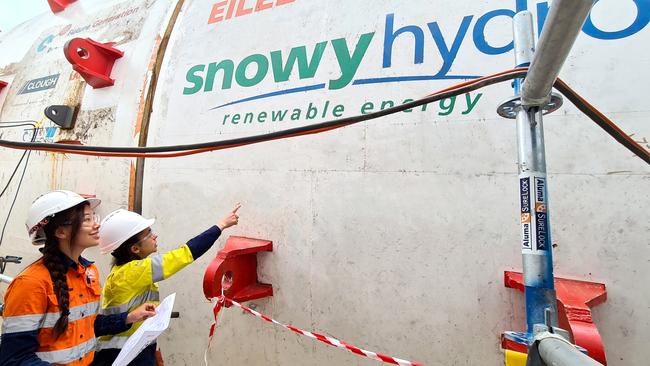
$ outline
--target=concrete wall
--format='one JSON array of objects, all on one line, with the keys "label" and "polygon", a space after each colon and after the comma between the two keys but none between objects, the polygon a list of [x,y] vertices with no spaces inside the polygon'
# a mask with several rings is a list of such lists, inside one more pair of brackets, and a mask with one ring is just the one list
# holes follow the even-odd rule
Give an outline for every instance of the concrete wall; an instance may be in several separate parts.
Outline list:
[{"label": "concrete wall", "polygon": [[[501,331],[525,329],[522,294],[503,287],[503,270],[521,270],[515,122],[497,117],[496,106],[513,93],[508,82],[446,101],[331,132],[174,159],[146,160],[142,212],[158,219],[154,227],[161,250],[170,250],[216,222],[237,202],[242,202],[240,225],[225,232],[213,250],[179,274],[161,284],[162,295],[177,292],[175,309],[182,315],[158,341],[168,365],[196,365],[202,363],[212,306],[204,299],[201,286],[204,269],[229,234],[273,240],[274,252],[260,255],[259,278],[274,285],[275,297],[254,302],[257,310],[295,326],[339,337],[363,348],[433,365],[501,364],[504,360],[498,344]],[[514,62],[509,15],[526,1],[380,1],[366,2],[297,0],[247,13],[251,0],[228,16],[228,2],[220,8],[215,1],[185,1],[166,51],[154,100],[148,144],[152,146],[227,139],[276,131],[332,119],[335,105],[343,105],[342,117],[354,116],[389,101],[401,104],[470,78],[510,69]],[[556,276],[606,283],[609,300],[593,311],[611,365],[642,364],[650,355],[644,344],[650,335],[647,307],[650,296],[641,279],[648,277],[650,223],[645,218],[649,202],[650,169],[570,105],[544,119]],[[648,8],[644,2],[603,0],[596,5],[560,76],[647,148],[650,132],[645,87],[648,76]],[[233,309],[226,310],[208,355],[210,365],[370,365],[376,363],[278,329]],[[129,160],[81,159],[93,168],[38,173],[30,182],[60,177],[52,187],[87,188],[106,200],[104,212],[127,203]],[[25,253],[21,222],[31,197],[50,186],[34,183],[20,197],[0,254]],[[301,51],[302,45],[312,68],[295,66],[286,76],[272,61]],[[139,100],[129,87],[104,91],[118,100],[117,109]],[[205,87],[211,62],[233,72],[215,71],[212,87]],[[3,172],[9,172],[17,153],[3,152]],[[96,178],[102,163],[112,165],[111,180]],[[547,3],[530,1],[526,4],[539,19]],[[125,136],[101,141],[115,146],[134,143]],[[284,121],[272,121],[272,113],[287,109]],[[318,109],[318,117],[308,118],[309,107]],[[98,140],[117,130],[101,130]],[[143,63],[128,72],[145,72]],[[310,58],[322,46],[322,58]],[[391,36],[405,26],[410,32]],[[249,112],[255,120],[243,122]]]}]

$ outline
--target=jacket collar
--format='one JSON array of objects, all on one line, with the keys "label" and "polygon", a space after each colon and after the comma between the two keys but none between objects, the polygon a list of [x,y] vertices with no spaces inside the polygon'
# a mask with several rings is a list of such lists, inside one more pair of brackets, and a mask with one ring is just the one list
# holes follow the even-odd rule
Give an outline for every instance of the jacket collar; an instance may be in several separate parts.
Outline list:
[{"label": "jacket collar", "polygon": [[[77,263],[66,255],[62,253],[60,253],[60,258],[62,259],[67,271],[70,267],[76,270],[78,266],[77,267]],[[93,262],[88,260],[80,256],[78,260],[81,265],[85,268],[89,266],[95,262]]]}]

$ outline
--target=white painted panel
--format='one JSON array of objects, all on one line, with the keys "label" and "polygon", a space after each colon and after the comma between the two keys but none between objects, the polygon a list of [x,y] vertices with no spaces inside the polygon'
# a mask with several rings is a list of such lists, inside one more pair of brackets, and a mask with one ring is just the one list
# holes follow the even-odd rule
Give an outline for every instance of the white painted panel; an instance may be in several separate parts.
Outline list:
[{"label": "white painted panel", "polygon": [[[495,115],[496,106],[513,93],[508,82],[428,106],[326,133],[174,159],[147,160],[143,196],[144,215],[157,217],[160,250],[170,250],[218,220],[237,201],[244,203],[239,226],[228,230],[215,246],[221,247],[229,234],[274,240],[274,252],[260,255],[259,279],[274,284],[275,297],[253,302],[260,311],[292,325],[338,337],[363,348],[433,365],[495,365],[504,362],[498,344],[501,331],[525,329],[522,294],[503,287],[503,270],[520,270],[515,125]],[[344,117],[358,115],[362,110],[418,98],[470,78],[512,68],[514,56],[506,46],[511,38],[509,13],[525,3],[537,16],[547,7],[544,1],[445,1],[441,0],[313,1],[194,1],[186,1],[172,34],[157,87],[148,142],[151,146],[220,140],[282,130],[328,120],[338,104]],[[594,310],[594,319],[603,337],[610,365],[642,365],[650,354],[644,342],[650,338],[649,294],[642,280],[650,275],[648,260],[650,169],[568,104],[544,120],[556,275],[607,284],[609,301]],[[79,97],[83,104],[77,131],[70,135],[39,136],[40,141],[75,136],[87,144],[136,145],[138,116],[149,81],[152,58],[175,1],[96,2],[79,1],[62,15],[40,17],[29,35],[11,33],[0,36],[0,47],[10,44],[21,57],[0,55],[0,75],[14,78],[1,111],[0,119],[39,118],[44,106]],[[590,20],[565,65],[560,76],[647,148],[650,129],[646,87],[650,63],[647,2],[627,0],[600,0]],[[21,225],[31,198],[49,188],[66,188],[103,197],[102,213],[127,204],[131,159],[83,158],[34,154],[0,252],[36,258]],[[373,365],[378,364],[282,330],[230,308],[225,312],[208,357],[211,365]],[[159,340],[167,365],[201,365],[211,316],[210,304],[202,297],[202,273],[216,251],[216,247],[190,267],[160,285],[163,294],[178,292],[176,308],[182,315]],[[58,34],[74,23],[67,32],[89,26],[78,34],[115,42],[126,54],[114,66],[115,87],[93,90],[75,79],[60,50],[66,37],[54,37],[41,53],[36,50],[50,34]],[[281,51],[283,70],[288,54],[304,48],[309,60],[320,42],[324,50],[320,62],[285,75],[271,60]],[[29,80],[60,72],[56,89],[21,97],[16,91]],[[217,71],[211,91],[206,86],[208,64],[232,61],[232,77]],[[2,150],[0,181],[6,180],[21,153]],[[140,9],[109,26],[92,28],[96,21],[135,8]],[[209,23],[214,6],[226,15],[233,4],[232,18]],[[351,66],[342,55],[358,49],[359,63]],[[0,202],[3,214],[7,212],[15,185]],[[92,250],[87,256],[99,260],[105,276],[108,261]],[[24,130],[3,133],[3,138],[23,139]],[[275,5],[265,10],[246,12],[257,3]],[[272,113],[286,113],[282,121],[273,122]],[[255,60],[250,67],[237,69],[243,60]],[[254,79],[259,64],[268,68]],[[204,71],[187,72],[199,64]]]},{"label": "white painted panel", "polygon": [[[243,201],[240,225],[227,233],[274,240],[274,252],[261,256],[260,277],[274,284],[275,297],[254,302],[260,311],[294,325],[333,335],[360,346],[433,365],[502,364],[498,341],[501,331],[525,329],[522,295],[503,286],[503,270],[521,269],[518,223],[516,134],[514,122],[497,117],[496,106],[514,93],[508,82],[420,108],[323,134],[270,142],[184,158],[147,161],[144,203],[147,212],[170,219],[157,230],[173,242],[184,241],[220,216],[236,201]],[[154,104],[150,145],[162,145],[219,140],[265,133],[330,120],[333,106],[342,104],[344,117],[359,115],[366,102],[375,108],[420,97],[462,81],[512,68],[515,57],[507,45],[511,39],[509,12],[526,3],[536,16],[548,6],[544,1],[378,1],[298,1],[209,23],[213,4],[227,18],[229,2],[201,1],[186,3],[171,38]],[[650,296],[635,279],[648,277],[648,220],[643,220],[649,202],[650,169],[567,102],[563,109],[545,119],[556,275],[605,282],[610,293],[609,302],[594,313],[612,365],[641,364],[649,351],[631,339],[648,339],[650,317],[638,311]],[[647,5],[637,10],[634,1],[600,0],[563,69],[560,76],[648,148],[649,127],[646,85],[649,73]],[[228,310],[214,340],[209,364],[291,365],[376,364],[294,335],[236,311]],[[204,300],[198,313],[191,312],[160,343],[175,365],[199,364],[206,342],[183,336],[191,329],[206,329],[211,319],[209,306]],[[165,292],[184,288],[184,308],[199,301],[201,275],[209,259],[204,258],[162,287]],[[273,54],[282,53],[283,66],[289,53],[304,45],[309,62],[318,42],[326,42],[317,68],[294,68],[287,79],[273,69]],[[370,40],[355,73],[338,85],[331,83],[345,74],[341,52],[353,51],[365,33]],[[271,113],[301,113],[300,118],[272,122]],[[207,71],[221,62],[228,67],[215,73],[211,87]],[[435,76],[432,80],[407,81],[405,77]],[[320,113],[313,119],[306,118],[310,105]],[[248,68],[236,72],[244,60],[253,60]],[[391,33],[405,29],[390,46]],[[255,2],[245,1],[241,13]],[[294,88],[314,89],[290,93]],[[253,121],[243,122],[249,112]]]}]

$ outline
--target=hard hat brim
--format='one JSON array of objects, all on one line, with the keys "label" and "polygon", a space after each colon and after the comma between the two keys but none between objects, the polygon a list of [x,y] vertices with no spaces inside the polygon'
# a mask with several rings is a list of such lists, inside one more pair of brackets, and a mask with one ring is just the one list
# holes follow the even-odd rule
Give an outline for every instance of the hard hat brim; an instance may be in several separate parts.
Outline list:
[{"label": "hard hat brim", "polygon": [[88,198],[84,200],[88,202],[89,202],[91,209],[94,209],[101,204],[101,200],[96,198]]}]

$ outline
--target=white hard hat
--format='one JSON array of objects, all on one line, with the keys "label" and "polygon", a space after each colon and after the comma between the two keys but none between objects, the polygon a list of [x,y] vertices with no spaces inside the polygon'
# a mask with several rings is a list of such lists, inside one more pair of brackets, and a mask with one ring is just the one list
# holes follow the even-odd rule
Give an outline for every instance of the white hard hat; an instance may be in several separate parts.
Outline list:
[{"label": "white hard hat", "polygon": [[65,190],[54,190],[37,197],[29,208],[26,223],[26,227],[31,240],[34,245],[41,245],[45,243],[45,234],[42,227],[48,223],[45,219],[79,204],[83,202],[88,202],[93,209],[100,204],[101,200],[94,198],[85,198],[74,192]]},{"label": "white hard hat", "polygon": [[123,209],[119,209],[109,213],[101,223],[99,231],[100,239],[99,248],[101,254],[108,254],[112,252],[131,237],[154,224],[155,219],[147,219],[136,213]]}]

